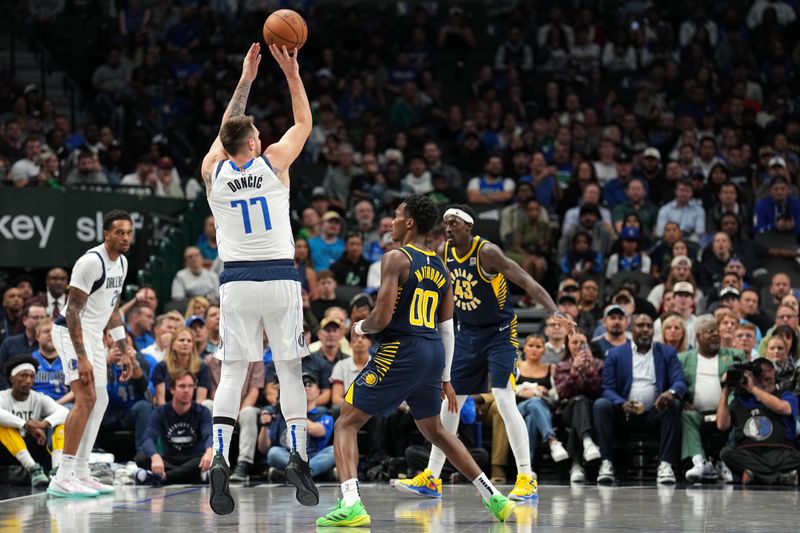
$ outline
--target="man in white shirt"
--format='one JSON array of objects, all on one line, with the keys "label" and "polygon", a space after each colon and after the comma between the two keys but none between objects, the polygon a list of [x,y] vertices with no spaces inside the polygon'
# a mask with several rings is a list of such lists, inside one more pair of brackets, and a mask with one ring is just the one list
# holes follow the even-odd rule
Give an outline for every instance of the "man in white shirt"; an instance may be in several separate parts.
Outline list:
[{"label": "man in white shirt", "polygon": [[179,314],[176,316],[170,312],[170,313],[159,315],[155,320],[154,332],[155,338],[155,342],[141,350],[141,354],[149,355],[154,358],[156,362],[161,362],[164,358],[164,356],[171,343],[174,334],[183,322],[182,318]]},{"label": "man in white shirt", "polygon": [[654,341],[653,319],[644,314],[634,316],[632,326],[633,342],[624,344],[609,351],[604,364],[602,397],[595,401],[593,408],[593,420],[602,459],[597,479],[598,483],[613,483],[615,479],[614,467],[611,461],[615,442],[620,443],[629,428],[650,430],[657,429],[660,435],[659,457],[660,461],[657,472],[657,483],[662,484],[676,483],[673,467],[677,463],[680,447],[679,435],[681,414],[681,401],[687,389],[684,376],[674,348]]},{"label": "man in white shirt", "polygon": [[57,468],[62,454],[64,434],[63,425],[69,411],[47,395],[32,390],[38,365],[37,361],[30,356],[14,358],[6,364],[5,371],[12,388],[0,391],[0,443],[27,470],[34,488],[42,488],[48,486],[49,478],[40,464],[34,460],[31,450],[38,458],[45,459],[47,455],[47,438],[45,432],[48,428],[55,428],[52,439],[52,466]]},{"label": "man in white shirt", "polygon": [[36,162],[42,152],[42,141],[37,137],[31,136],[26,139],[24,146],[26,157],[15,162],[11,169],[11,174],[14,180],[27,182],[34,179],[40,173],[40,168]]},{"label": "man in white shirt", "polygon": [[219,290],[219,277],[214,273],[207,269],[203,268],[203,259],[200,250],[194,246],[190,246],[185,249],[184,256],[186,267],[177,272],[173,280],[171,292],[171,298],[174,300],[181,300],[190,298],[196,296],[201,296],[218,298]]},{"label": "man in white shirt", "polygon": [[330,380],[331,385],[332,415],[337,416],[344,398],[345,392],[370,359],[369,351],[372,343],[369,337],[353,332],[351,338],[350,345],[352,349],[352,357],[343,358],[336,363],[331,373]]},{"label": "man in white shirt", "polygon": [[716,412],[722,390],[721,377],[734,362],[734,356],[744,360],[744,354],[739,350],[721,348],[718,322],[710,315],[703,315],[696,320],[696,329],[697,349],[681,353],[679,358],[686,380],[688,389],[685,398],[682,416],[682,460],[691,459],[694,466],[685,473],[687,482],[695,483],[707,479],[717,479],[718,473],[714,466],[706,459],[701,438],[701,427],[706,425],[716,431],[715,419],[706,421],[708,416]]}]

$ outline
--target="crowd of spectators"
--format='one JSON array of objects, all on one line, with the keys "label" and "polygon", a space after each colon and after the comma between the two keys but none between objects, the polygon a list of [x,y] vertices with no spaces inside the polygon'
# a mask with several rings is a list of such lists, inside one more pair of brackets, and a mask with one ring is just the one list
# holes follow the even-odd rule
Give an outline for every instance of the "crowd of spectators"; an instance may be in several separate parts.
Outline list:
[{"label": "crowd of spectators", "polygon": [[[303,363],[319,460],[314,474],[329,470],[330,414],[335,416],[347,386],[373,349],[368,339],[349,339],[349,324],[367,314],[380,281],[380,256],[398,245],[390,237],[392,206],[406,194],[428,194],[440,205],[465,202],[477,213],[476,232],[497,241],[510,257],[549,288],[561,310],[574,318],[579,330],[571,335],[545,319],[542,342],[531,340],[533,363],[522,365],[520,379],[539,380],[519,390],[520,407],[528,416],[533,446],[547,442],[552,460],[572,459],[571,480],[583,481],[585,463],[601,459],[599,481],[615,480],[615,446],[629,430],[660,435],[659,481],[681,466],[690,480],[732,476],[720,456],[739,479],[772,481],[738,448],[765,444],[753,426],[763,422],[781,429],[770,465],[794,465],[797,406],[798,315],[800,208],[800,115],[796,2],[776,0],[682,3],[620,2],[600,11],[593,2],[543,3],[492,2],[480,8],[431,2],[344,7],[313,1],[300,2],[312,36],[299,57],[316,124],[293,174],[296,263],[302,278],[307,340],[315,354]],[[260,33],[261,2],[100,1],[110,22],[94,31],[103,55],[84,87],[87,120],[75,125],[32,85],[16,86],[8,73],[0,110],[0,179],[13,187],[60,187],[101,184],[147,187],[157,196],[194,199],[203,193],[196,167],[216,134],[221,114],[235,84],[245,36]],[[184,372],[194,377],[197,403],[213,401],[213,351],[219,341],[219,260],[213,219],[208,219],[166,295],[145,287],[122,308],[148,383],[116,384],[120,399],[107,423],[136,430],[137,451],[145,454],[158,425],[143,423],[169,405],[177,413],[175,376]],[[6,287],[0,312],[0,363],[19,353],[41,352],[39,325],[63,312],[68,273],[57,267],[48,273],[45,292],[34,295],[39,280],[21,275]],[[278,402],[267,339],[264,365],[243,390],[243,424],[236,478],[245,477],[262,454],[278,472],[286,459],[280,450],[280,416],[257,408]],[[248,107],[267,146],[292,123],[285,88],[271,63],[265,60]],[[404,454],[406,414],[402,411],[370,427],[369,465]],[[719,382],[734,361],[754,361],[753,378],[728,391]],[[503,450],[491,450],[493,478],[504,479]],[[735,446],[720,450],[717,433],[733,428]],[[434,250],[445,240],[444,231],[437,227],[427,239]],[[204,465],[199,443],[186,458]],[[491,402],[481,397],[478,408],[489,412]],[[152,456],[140,463],[158,472]],[[120,355],[109,352],[110,369]]]}]

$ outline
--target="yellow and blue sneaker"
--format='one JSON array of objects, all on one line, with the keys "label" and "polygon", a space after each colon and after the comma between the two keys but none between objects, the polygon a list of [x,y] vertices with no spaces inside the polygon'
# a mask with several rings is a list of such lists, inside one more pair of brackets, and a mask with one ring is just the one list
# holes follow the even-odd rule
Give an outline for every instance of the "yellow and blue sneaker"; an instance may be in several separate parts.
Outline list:
[{"label": "yellow and blue sneaker", "polygon": [[350,507],[344,505],[344,500],[340,499],[335,507],[325,515],[317,519],[316,525],[320,527],[357,527],[368,526],[372,523],[370,516],[366,511],[361,501],[357,501]]},{"label": "yellow and blue sneaker", "polygon": [[499,522],[505,522],[514,511],[516,507],[516,504],[505,496],[501,494],[496,494],[491,497],[489,501],[483,500],[485,506]]},{"label": "yellow and blue sneaker", "polygon": [[427,468],[411,479],[396,481],[395,486],[399,491],[411,493],[431,498],[442,498],[442,479],[433,477],[431,470]]},{"label": "yellow and blue sneaker", "polygon": [[526,474],[518,474],[514,487],[508,496],[509,499],[517,501],[533,501],[538,500],[538,481],[531,476]]}]

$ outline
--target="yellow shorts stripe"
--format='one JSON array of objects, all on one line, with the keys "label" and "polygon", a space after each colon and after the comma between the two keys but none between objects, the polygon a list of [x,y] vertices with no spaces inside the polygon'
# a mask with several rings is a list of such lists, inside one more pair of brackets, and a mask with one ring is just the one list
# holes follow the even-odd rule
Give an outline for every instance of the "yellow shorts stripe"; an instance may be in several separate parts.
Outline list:
[{"label": "yellow shorts stripe", "polygon": [[354,382],[349,386],[345,396],[344,401],[352,405],[353,404]]}]

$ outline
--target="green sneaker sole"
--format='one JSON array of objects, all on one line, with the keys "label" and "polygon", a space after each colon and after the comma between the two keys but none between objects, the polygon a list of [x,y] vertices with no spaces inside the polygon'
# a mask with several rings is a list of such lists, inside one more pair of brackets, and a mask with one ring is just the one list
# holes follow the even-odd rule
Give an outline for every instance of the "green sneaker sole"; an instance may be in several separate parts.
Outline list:
[{"label": "green sneaker sole", "polygon": [[63,498],[73,498],[80,499],[93,498],[97,495],[82,494],[78,493],[71,493],[59,491],[52,488],[47,488],[47,494],[51,496]]}]

